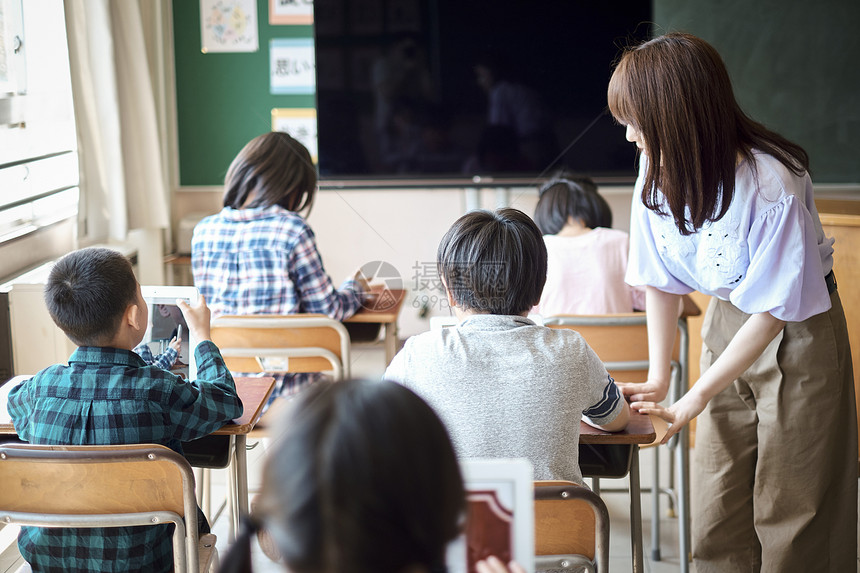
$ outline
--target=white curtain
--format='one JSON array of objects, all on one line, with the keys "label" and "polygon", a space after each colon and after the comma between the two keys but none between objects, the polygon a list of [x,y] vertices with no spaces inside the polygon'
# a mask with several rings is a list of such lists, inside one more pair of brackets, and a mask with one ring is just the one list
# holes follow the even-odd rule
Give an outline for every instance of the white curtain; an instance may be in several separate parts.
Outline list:
[{"label": "white curtain", "polygon": [[126,242],[130,231],[150,242],[157,242],[160,250],[162,233],[169,228],[169,200],[164,148],[167,144],[163,130],[164,121],[157,116],[151,68],[149,63],[139,0],[64,0],[69,41],[73,91],[81,161],[81,205],[80,212],[82,240],[86,242]]}]

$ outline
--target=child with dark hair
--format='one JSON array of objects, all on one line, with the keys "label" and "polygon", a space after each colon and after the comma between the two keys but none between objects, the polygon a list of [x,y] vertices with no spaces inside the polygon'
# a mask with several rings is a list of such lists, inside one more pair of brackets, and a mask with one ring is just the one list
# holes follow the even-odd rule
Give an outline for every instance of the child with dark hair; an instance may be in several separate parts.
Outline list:
[{"label": "child with dark hair", "polygon": [[[65,364],[52,365],[11,390],[7,406],[19,438],[30,443],[56,445],[157,443],[182,453],[181,442],[206,436],[243,413],[233,380],[216,346],[210,341],[209,312],[203,299],[195,308],[182,301],[177,301],[192,332],[200,342],[195,350],[199,380],[191,382],[158,367],[148,365],[131,350],[140,343],[148,325],[147,307],[128,259],[111,249],[91,248],[69,253],[52,267],[45,290],[45,302],[54,321],[78,347]],[[19,536],[19,552],[35,571],[64,572],[110,570],[168,572],[174,567],[170,525],[138,527],[64,529],[23,527]],[[203,532],[209,531],[205,518],[198,514],[198,523]]]},{"label": "child with dark hair", "polygon": [[629,408],[600,360],[576,331],[564,329],[556,330],[539,326],[527,318],[528,312],[539,301],[546,277],[547,252],[539,229],[526,214],[511,208],[495,211],[473,211],[458,219],[443,238],[437,253],[437,265],[451,305],[460,322],[456,327],[432,331],[410,338],[388,367],[383,378],[409,386],[430,403],[447,424],[460,457],[526,457],[533,463],[535,479],[568,480],[583,483],[578,463],[579,420],[585,415],[596,426],[613,432],[627,427]]},{"label": "child with dark hair", "polygon": [[[339,320],[350,317],[360,308],[366,285],[359,272],[336,289],[323,267],[313,232],[300,212],[310,210],[316,191],[317,175],[308,150],[299,142],[284,132],[269,132],[253,139],[242,149],[230,166],[226,176],[222,211],[201,221],[194,230],[192,241],[192,270],[195,284],[210,303],[215,316],[226,315],[320,313]],[[316,374],[279,375],[273,397],[295,393],[303,386],[319,378]]]},{"label": "child with dark hair", "polygon": [[535,211],[535,222],[543,234],[548,253],[547,281],[540,301],[532,311],[545,316],[560,314],[602,314],[625,313],[644,309],[644,289],[634,289],[624,282],[627,265],[629,242],[627,233],[612,228],[612,211],[590,178],[557,178],[549,181],[539,189],[540,196]]},{"label": "child with dark hair", "polygon": [[[437,415],[422,399],[405,387],[387,382],[348,381],[316,384],[300,396],[279,422],[274,448],[269,451],[263,472],[263,486],[254,521],[268,534],[287,569],[293,573],[444,572],[446,546],[459,535],[466,506],[464,488],[458,464],[448,433]],[[221,573],[250,571],[249,529],[223,561]],[[490,570],[490,563],[478,563],[479,572],[509,571],[495,559]],[[512,562],[510,572],[523,573],[522,568]]]}]

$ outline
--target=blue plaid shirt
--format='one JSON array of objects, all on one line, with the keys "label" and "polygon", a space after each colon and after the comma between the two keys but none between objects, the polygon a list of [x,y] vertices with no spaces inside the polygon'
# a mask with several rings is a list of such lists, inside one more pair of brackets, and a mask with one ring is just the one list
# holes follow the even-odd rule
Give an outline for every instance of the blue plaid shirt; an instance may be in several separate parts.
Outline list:
[{"label": "blue plaid shirt", "polygon": [[[225,208],[218,214],[205,218],[195,227],[192,240],[192,269],[195,285],[206,300],[214,316],[226,315],[320,313],[339,321],[352,316],[361,306],[362,290],[354,280],[348,279],[336,290],[326,272],[316,246],[314,233],[301,216],[276,205],[268,207],[241,209]],[[276,386],[271,397],[293,393],[320,376],[316,374],[281,375],[275,375]]]},{"label": "blue plaid shirt", "polygon": [[140,356],[147,365],[152,365],[169,371],[175,363],[178,357],[178,353],[174,348],[167,346],[166,350],[162,353],[154,356],[148,343],[143,343],[134,348],[134,352]]},{"label": "blue plaid shirt", "polygon": [[[191,382],[158,367],[146,365],[135,352],[114,348],[80,347],[70,357],[68,366],[61,364],[48,367],[9,392],[8,410],[20,439],[36,444],[120,444],[157,443],[182,453],[180,442],[192,440],[209,434],[242,414],[243,406],[236,393],[234,382],[216,346],[209,341],[203,341],[195,349],[199,380]],[[68,529],[23,527],[18,540],[19,550],[35,571],[46,572],[171,571],[173,562],[171,525]]]}]

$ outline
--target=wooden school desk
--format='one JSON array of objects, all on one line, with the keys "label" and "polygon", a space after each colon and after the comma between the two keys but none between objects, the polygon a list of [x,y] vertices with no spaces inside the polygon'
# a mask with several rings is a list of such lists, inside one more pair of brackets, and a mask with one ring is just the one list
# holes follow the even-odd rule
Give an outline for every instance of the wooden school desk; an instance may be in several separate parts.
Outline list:
[{"label": "wooden school desk", "polygon": [[620,446],[621,452],[625,454],[628,461],[626,471],[629,475],[630,487],[630,512],[631,534],[632,560],[634,573],[644,573],[643,537],[641,515],[641,502],[639,464],[639,445],[653,442],[657,438],[650,416],[638,413],[631,410],[629,423],[625,430],[618,432],[608,432],[592,427],[584,422],[580,422],[580,444],[599,444]]},{"label": "wooden school desk", "polygon": [[[261,377],[257,378],[236,378],[235,381],[238,394],[243,403],[244,409],[242,416],[225,425],[211,435],[227,435],[235,437],[232,462],[234,467],[231,473],[233,484],[232,490],[237,510],[233,516],[232,531],[239,531],[240,517],[249,515],[246,437],[260,419],[263,409],[275,385],[275,380],[271,377]],[[17,435],[7,410],[8,395],[11,389],[32,376],[15,376],[0,387],[0,435]]]},{"label": "wooden school desk", "polygon": [[[398,350],[398,338],[397,321],[405,296],[405,290],[395,289],[381,289],[375,288],[370,292],[375,293],[375,297],[365,303],[357,313],[343,322],[349,329],[351,325],[380,325],[383,330],[383,340],[385,351],[386,367],[391,361]],[[351,338],[354,331],[350,329]],[[375,340],[375,332],[371,337]]]}]

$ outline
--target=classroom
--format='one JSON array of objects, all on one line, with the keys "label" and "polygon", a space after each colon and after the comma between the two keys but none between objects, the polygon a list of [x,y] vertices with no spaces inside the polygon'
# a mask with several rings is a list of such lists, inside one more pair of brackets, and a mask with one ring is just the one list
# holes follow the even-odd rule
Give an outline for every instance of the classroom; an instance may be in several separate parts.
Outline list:
[{"label": "classroom", "polygon": [[[223,558],[248,535],[246,517],[263,511],[267,479],[276,480],[277,421],[321,376],[400,382],[430,404],[448,428],[455,452],[470,451],[471,434],[497,423],[497,442],[482,458],[522,458],[514,444],[553,426],[532,424],[527,409],[539,407],[517,391],[482,394],[488,387],[425,387],[421,378],[468,370],[420,345],[437,338],[464,356],[470,351],[450,338],[478,315],[515,315],[558,338],[577,330],[609,381],[607,400],[631,420],[619,429],[579,401],[573,437],[576,471],[563,477],[534,458],[526,465],[461,466],[468,494],[497,470],[526,492],[528,515],[504,555],[534,571],[543,535],[533,480],[568,480],[589,486],[607,512],[606,556],[597,535],[586,569],[655,572],[786,570],[785,563],[817,563],[808,570],[843,571],[846,562],[830,544],[847,545],[859,572],[856,476],[818,484],[815,468],[794,475],[798,466],[832,463],[828,475],[858,452],[860,350],[860,146],[853,134],[860,128],[860,5],[855,1],[609,0],[605,2],[381,0],[0,0],[0,436],[0,461],[17,438],[9,389],[91,345],[72,342],[45,293],[58,261],[79,249],[106,249],[129,261],[143,303],[146,353],[173,357],[189,379],[212,371],[195,349],[201,341],[226,361],[245,413],[208,424],[198,447],[151,440],[184,454],[195,468],[197,511],[210,522],[222,571],[233,571]],[[605,266],[616,256],[624,262],[615,284],[633,304],[622,310],[548,310],[555,302],[573,299],[574,266]],[[676,79],[660,98],[635,82],[661,64],[634,57],[653,49],[694,49],[702,77],[718,54],[712,79]],[[523,253],[462,244],[470,225],[542,234],[543,267],[521,233]],[[603,219],[596,223],[569,213],[550,231],[544,201],[559,187],[590,200]],[[509,362],[486,361],[477,381],[546,371],[519,356],[532,342],[510,343]],[[594,233],[621,246],[558,263],[562,237]],[[16,541],[21,525],[0,528],[0,572],[28,571]],[[268,557],[280,540],[263,530],[250,538],[254,571],[288,571]],[[481,267],[493,293],[462,294],[475,285],[444,258],[456,251]],[[307,187],[296,197],[265,198],[259,186],[278,169],[301,173],[273,185]],[[286,211],[290,217],[250,237],[242,211]],[[740,108],[711,107],[701,83],[713,79]],[[622,312],[631,333],[588,334],[613,322],[587,319]],[[293,345],[329,346],[325,360],[276,351]],[[203,293],[213,322],[204,326],[176,298],[195,304]],[[511,421],[476,417],[469,401],[496,405]],[[727,502],[704,503],[704,492],[749,498],[730,516]],[[514,291],[540,275],[536,296],[520,309]],[[803,518],[821,529],[785,551]],[[838,522],[850,512],[851,532],[837,537],[818,523]],[[809,419],[805,444],[784,435],[799,418]],[[729,444],[730,420],[750,431],[749,442]],[[471,553],[462,571],[517,571],[513,565],[477,569]],[[241,318],[297,314],[280,322],[250,323]],[[704,199],[688,190],[692,183],[716,183]],[[611,299],[607,282],[582,304]],[[274,167],[253,166],[264,153],[278,153]],[[325,343],[304,341],[313,329],[326,330]],[[284,236],[291,246],[283,258],[271,247]],[[268,280],[276,298],[252,290]],[[341,392],[345,401],[364,392],[360,386]],[[572,380],[586,370],[583,362],[570,366]],[[670,116],[698,105],[706,113]],[[554,399],[547,380],[544,409]],[[0,521],[10,511],[0,495]],[[522,266],[507,274],[511,256]]]}]

